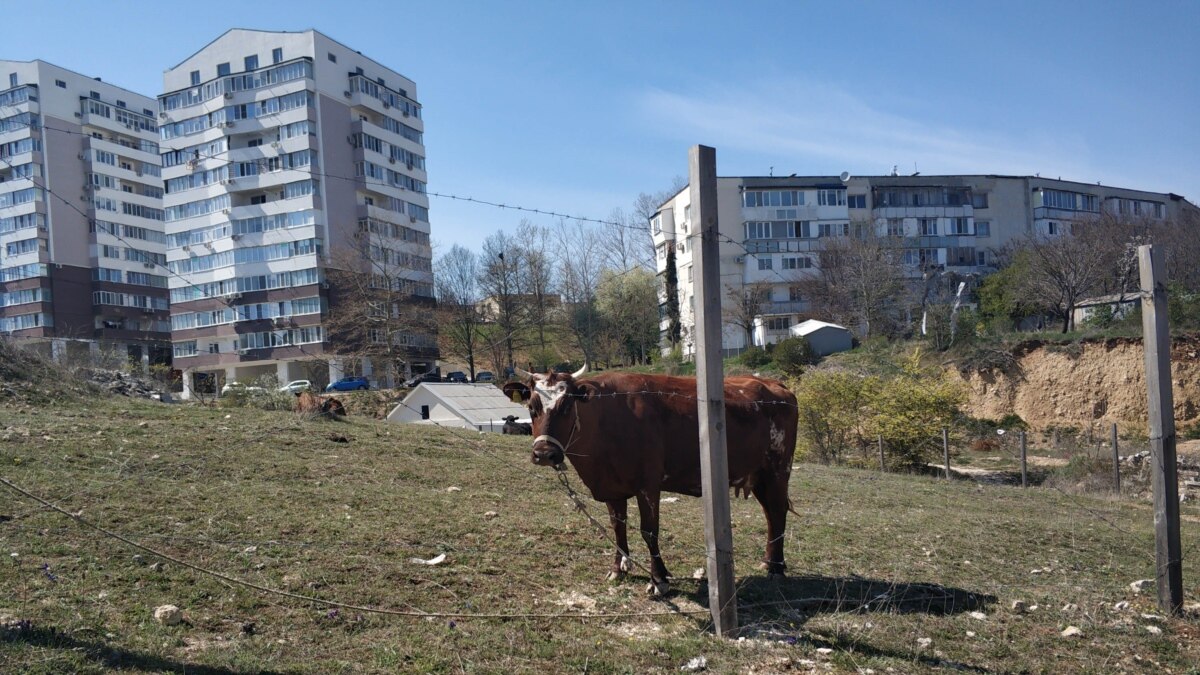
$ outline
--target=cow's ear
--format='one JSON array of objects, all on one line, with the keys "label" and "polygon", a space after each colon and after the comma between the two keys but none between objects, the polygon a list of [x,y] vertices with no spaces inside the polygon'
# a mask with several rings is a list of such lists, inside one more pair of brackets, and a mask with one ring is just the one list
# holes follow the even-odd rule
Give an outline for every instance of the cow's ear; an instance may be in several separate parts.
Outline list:
[{"label": "cow's ear", "polygon": [[576,383],[580,391],[579,396],[579,401],[585,403],[589,402],[600,395],[600,390],[596,385],[590,382],[585,382],[581,383]]}]

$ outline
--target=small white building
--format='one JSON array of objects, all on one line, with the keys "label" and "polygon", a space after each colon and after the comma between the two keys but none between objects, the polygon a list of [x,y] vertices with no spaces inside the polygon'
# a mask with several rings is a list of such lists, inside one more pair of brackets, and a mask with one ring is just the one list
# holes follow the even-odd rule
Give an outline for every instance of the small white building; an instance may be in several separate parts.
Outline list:
[{"label": "small white building", "polygon": [[502,390],[492,384],[422,383],[410,392],[405,398],[387,417],[389,422],[428,424],[475,429],[479,431],[501,432],[507,416],[516,416],[518,422],[530,423],[528,410],[524,405],[513,402],[505,396]]},{"label": "small white building", "polygon": [[1094,316],[1102,308],[1111,309],[1113,320],[1119,320],[1124,318],[1134,311],[1141,304],[1141,298],[1135,291],[1125,293],[1100,296],[1080,300],[1076,305],[1073,311],[1073,322],[1076,327],[1080,326],[1086,321]]},{"label": "small white building", "polygon": [[853,345],[852,334],[848,329],[839,325],[811,319],[792,326],[789,330],[791,336],[806,338],[816,354],[820,356],[825,356],[833,353],[850,350]]}]

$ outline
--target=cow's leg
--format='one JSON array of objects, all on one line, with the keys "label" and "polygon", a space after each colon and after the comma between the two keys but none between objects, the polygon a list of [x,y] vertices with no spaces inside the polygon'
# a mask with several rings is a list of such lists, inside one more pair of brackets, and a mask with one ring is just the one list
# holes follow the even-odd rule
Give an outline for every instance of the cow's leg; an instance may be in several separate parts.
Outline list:
[{"label": "cow's leg", "polygon": [[654,596],[662,596],[668,593],[670,589],[668,579],[669,573],[662,560],[659,547],[659,518],[660,494],[656,491],[651,493],[645,492],[638,493],[637,497],[640,519],[640,527],[643,538],[647,545],[651,559],[651,582],[647,588],[647,592]]},{"label": "cow's leg", "polygon": [[786,478],[768,476],[754,482],[753,493],[761,505],[768,525],[766,551],[763,565],[767,571],[769,577],[783,577],[786,569],[783,542],[789,505]]},{"label": "cow's leg", "polygon": [[627,500],[608,500],[606,504],[615,536],[617,548],[615,552],[613,566],[608,576],[608,580],[620,580],[632,568],[628,555],[627,526]]}]

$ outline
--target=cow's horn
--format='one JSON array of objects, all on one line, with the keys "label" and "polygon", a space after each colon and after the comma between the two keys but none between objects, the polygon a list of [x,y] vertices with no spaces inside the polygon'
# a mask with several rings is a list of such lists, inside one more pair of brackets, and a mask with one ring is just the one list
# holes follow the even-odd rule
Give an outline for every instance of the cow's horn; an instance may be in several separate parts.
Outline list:
[{"label": "cow's horn", "polygon": [[588,366],[586,362],[581,369],[572,374],[572,378],[578,378],[583,376],[588,370]]},{"label": "cow's horn", "polygon": [[523,378],[532,378],[533,374],[518,367],[513,367],[516,374]]}]

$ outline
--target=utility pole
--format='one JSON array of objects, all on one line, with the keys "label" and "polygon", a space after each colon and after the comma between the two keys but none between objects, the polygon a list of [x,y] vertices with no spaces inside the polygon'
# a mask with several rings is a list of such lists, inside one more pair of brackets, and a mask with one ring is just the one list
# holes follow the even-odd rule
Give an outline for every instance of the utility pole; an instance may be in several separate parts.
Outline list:
[{"label": "utility pole", "polygon": [[1156,585],[1159,609],[1176,615],[1182,610],[1183,592],[1175,426],[1173,416],[1173,401],[1167,307],[1167,292],[1162,253],[1156,255],[1152,244],[1138,247],[1143,323],[1143,340],[1147,388],[1156,546]]},{"label": "utility pole", "polygon": [[715,148],[698,145],[689,150],[689,182],[690,212],[694,218],[691,230],[698,239],[693,242],[693,263],[695,267],[697,395],[702,487],[705,519],[709,604],[716,635],[732,638],[737,629],[737,607],[735,594],[722,358],[721,353],[721,302],[715,154]]}]

